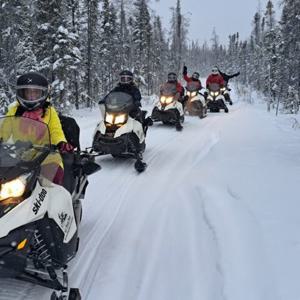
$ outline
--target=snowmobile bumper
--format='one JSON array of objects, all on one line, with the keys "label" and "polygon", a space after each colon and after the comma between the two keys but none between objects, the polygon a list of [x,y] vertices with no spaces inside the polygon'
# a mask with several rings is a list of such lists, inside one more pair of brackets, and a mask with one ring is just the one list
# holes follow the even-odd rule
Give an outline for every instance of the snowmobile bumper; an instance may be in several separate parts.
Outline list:
[{"label": "snowmobile bumper", "polygon": [[30,242],[34,229],[33,225],[32,227],[26,226],[26,232],[23,227],[19,228],[9,233],[9,235],[0,239],[0,277],[16,277],[23,272],[26,267],[27,263],[27,256],[30,250]]},{"label": "snowmobile bumper", "polygon": [[186,105],[186,110],[190,116],[198,116],[202,114],[204,110],[203,103],[202,105],[201,101],[188,101]]},{"label": "snowmobile bumper", "polygon": [[208,108],[210,112],[218,112],[221,110],[219,109],[224,109],[224,105],[225,106],[222,100],[219,99],[219,100],[208,101],[207,105],[207,109]]},{"label": "snowmobile bumper", "polygon": [[172,123],[174,124],[178,122],[179,118],[179,113],[177,109],[160,110],[156,107],[155,107],[152,112],[151,118],[154,122],[158,122],[160,121],[166,123]]},{"label": "snowmobile bumper", "polygon": [[131,133],[120,136],[115,138],[112,136],[104,135],[99,132],[97,132],[94,139],[93,144],[93,150],[102,154],[109,154],[117,156],[124,154],[134,154],[140,151],[144,150],[142,145],[145,143],[140,144],[138,138],[135,134]]}]

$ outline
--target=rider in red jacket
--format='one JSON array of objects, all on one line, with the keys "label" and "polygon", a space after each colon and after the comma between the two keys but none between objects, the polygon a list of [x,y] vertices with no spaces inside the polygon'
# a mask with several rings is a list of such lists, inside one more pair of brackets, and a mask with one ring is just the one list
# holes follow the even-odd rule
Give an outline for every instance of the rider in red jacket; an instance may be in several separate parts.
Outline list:
[{"label": "rider in red jacket", "polygon": [[206,81],[206,88],[208,88],[210,84],[216,83],[220,85],[220,87],[224,87],[225,82],[224,81],[223,77],[220,74],[217,67],[213,67],[212,70],[212,72],[208,77]]},{"label": "rider in red jacket", "polygon": [[182,98],[184,94],[184,89],[180,82],[179,82],[177,78],[177,74],[173,72],[170,72],[168,75],[167,83],[175,84],[176,86],[177,96],[176,94],[176,99],[181,102],[182,101],[181,97]]},{"label": "rider in red jacket", "polygon": [[187,74],[187,68],[185,65],[183,68],[183,75],[184,79],[187,83],[192,82],[198,82],[199,84],[199,90],[202,89],[202,85],[200,80],[199,77],[200,79],[200,74],[198,72],[194,72],[190,78]]}]

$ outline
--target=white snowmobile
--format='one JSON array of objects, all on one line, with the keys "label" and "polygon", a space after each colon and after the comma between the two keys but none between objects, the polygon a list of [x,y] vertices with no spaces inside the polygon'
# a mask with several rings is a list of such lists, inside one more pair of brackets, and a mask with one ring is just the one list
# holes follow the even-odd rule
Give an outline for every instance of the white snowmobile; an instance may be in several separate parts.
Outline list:
[{"label": "white snowmobile", "polygon": [[51,155],[59,155],[55,147],[51,145],[49,130],[47,125],[41,122],[22,117],[2,117],[0,121],[0,268],[0,277],[13,278],[43,286],[54,290],[50,299],[81,299],[79,289],[68,288],[67,264],[76,254],[79,245],[78,228],[82,214],[81,201],[88,183],[87,176],[101,169],[87,153],[78,151],[69,155],[64,163],[65,167],[64,186],[55,184],[43,176],[42,170],[47,165],[47,161]]},{"label": "white snowmobile", "polygon": [[225,103],[225,99],[223,95],[221,90],[221,86],[217,83],[213,83],[208,86],[207,106],[210,112],[219,112],[221,108],[222,110],[223,108],[226,113],[229,111]]},{"label": "white snowmobile", "polygon": [[199,90],[199,84],[200,83],[193,81],[187,83],[186,89],[186,93],[187,101],[186,99],[185,112],[187,113],[191,116],[198,116],[202,118],[206,117],[207,113],[207,109],[205,100],[205,96]]},{"label": "white snowmobile", "polygon": [[99,104],[103,119],[97,124],[93,139],[92,151],[95,151],[99,156],[109,154],[115,157],[133,158],[136,159],[135,168],[138,172],[143,172],[147,166],[145,162],[143,162],[143,153],[146,147],[145,140],[147,126],[143,126],[143,120],[145,116],[140,116],[140,121],[139,121],[129,115],[134,107],[134,100],[132,96],[124,92],[111,92],[106,96],[103,104]]},{"label": "white snowmobile", "polygon": [[184,121],[184,114],[183,105],[175,97],[177,93],[176,86],[174,83],[165,83],[162,87],[160,93],[160,99],[156,104],[152,111],[151,119],[155,122],[161,122],[168,125],[175,125],[178,131],[182,130],[182,124]]}]

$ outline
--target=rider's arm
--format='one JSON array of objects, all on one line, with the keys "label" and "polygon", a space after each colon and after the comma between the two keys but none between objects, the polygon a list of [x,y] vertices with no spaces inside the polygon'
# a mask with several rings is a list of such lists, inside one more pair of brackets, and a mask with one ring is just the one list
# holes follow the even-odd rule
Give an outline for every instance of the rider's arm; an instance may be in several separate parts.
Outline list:
[{"label": "rider's arm", "polygon": [[186,82],[190,82],[191,80],[191,78],[186,74],[184,74],[183,77]]},{"label": "rider's arm", "polygon": [[240,72],[237,72],[237,73],[230,75],[228,75],[228,79],[230,79],[236,77],[240,75]]},{"label": "rider's arm", "polygon": [[225,86],[225,82],[222,76],[220,76],[219,81],[219,85],[220,83],[221,87],[224,87]]},{"label": "rider's arm", "polygon": [[61,142],[67,142],[64,134],[60,120],[56,111],[54,108],[55,107],[50,106],[47,110],[47,112],[45,112],[50,114],[49,122],[48,126],[49,126],[50,137],[51,139],[51,144],[56,145],[60,143]]},{"label": "rider's arm", "polygon": [[141,99],[142,99],[140,91],[138,88],[135,88],[134,93],[133,97],[134,95],[135,104],[136,106],[141,107]]},{"label": "rider's arm", "polygon": [[211,76],[209,75],[206,81],[206,87],[207,89],[210,83],[211,77]]}]

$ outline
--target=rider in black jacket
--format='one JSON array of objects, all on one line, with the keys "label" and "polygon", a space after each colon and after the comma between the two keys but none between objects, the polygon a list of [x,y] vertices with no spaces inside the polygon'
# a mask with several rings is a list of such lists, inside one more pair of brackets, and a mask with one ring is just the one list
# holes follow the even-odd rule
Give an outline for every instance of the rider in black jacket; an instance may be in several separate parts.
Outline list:
[{"label": "rider in black jacket", "polygon": [[125,70],[119,74],[119,82],[117,85],[111,92],[124,92],[129,94],[133,97],[134,101],[134,104],[137,110],[141,105],[141,95],[140,91],[136,85],[134,83],[133,78],[133,74],[131,71]]},{"label": "rider in black jacket", "polygon": [[[143,124],[144,130],[146,126],[151,126],[152,124],[152,120],[148,117],[146,120],[143,112],[141,109],[141,99],[142,99],[140,91],[133,81],[133,73],[128,70],[124,70],[120,72],[119,77],[119,82],[116,87],[113,88],[110,93],[113,92],[123,92],[129,94],[133,97],[134,101],[134,106],[130,113],[130,116]],[[103,99],[99,101],[99,104],[104,104],[105,102],[106,97],[103,98]]]},{"label": "rider in black jacket", "polygon": [[240,75],[240,72],[235,73],[231,75],[224,73],[219,70],[219,67],[218,69],[219,73],[223,78],[225,82],[225,85],[227,88],[228,82],[230,79]]}]

